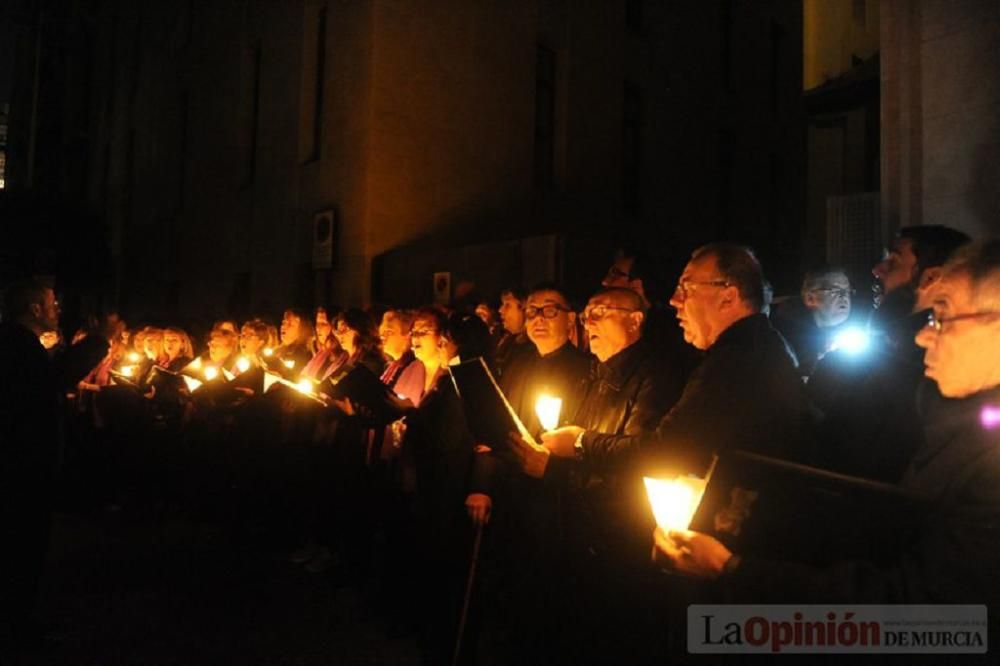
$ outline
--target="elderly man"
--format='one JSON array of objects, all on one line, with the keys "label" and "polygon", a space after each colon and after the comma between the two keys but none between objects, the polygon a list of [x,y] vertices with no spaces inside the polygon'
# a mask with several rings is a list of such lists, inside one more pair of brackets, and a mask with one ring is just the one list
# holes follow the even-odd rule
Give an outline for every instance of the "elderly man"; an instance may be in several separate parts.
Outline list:
[{"label": "elderly man", "polygon": [[926,352],[924,374],[936,383],[936,389],[926,381],[921,387],[919,405],[927,437],[902,479],[901,487],[931,500],[931,510],[916,541],[908,546],[891,565],[879,567],[867,561],[840,562],[825,568],[803,563],[779,563],[734,554],[714,538],[693,532],[656,534],[656,546],[680,571],[702,578],[719,579],[735,602],[860,603],[989,604],[989,617],[995,625],[1000,596],[1000,572],[995,565],[1000,545],[1000,447],[997,412],[1000,407],[1000,276],[1000,239],[964,247],[944,266],[932,298],[933,314],[915,340]]},{"label": "elderly man", "polygon": [[[707,355],[689,379],[677,404],[663,417],[654,434],[628,434],[600,437],[576,426],[561,429],[545,439],[544,446],[553,456],[576,458],[599,470],[612,471],[634,462],[639,453],[647,464],[664,464],[694,472],[705,472],[714,452],[727,448],[741,448],[784,457],[801,457],[802,430],[806,411],[795,363],[780,335],[772,328],[765,314],[765,281],[759,262],[748,248],[719,242],[696,249],[684,270],[670,303],[675,309],[686,341]],[[537,452],[528,457],[537,468]]]},{"label": "elderly man", "polygon": [[799,299],[776,310],[771,318],[774,325],[787,340],[795,352],[799,365],[800,374],[805,378],[809,377],[817,362],[833,345],[836,335],[841,332],[850,318],[853,290],[848,276],[842,268],[831,266],[821,266],[808,270],[803,278]]}]

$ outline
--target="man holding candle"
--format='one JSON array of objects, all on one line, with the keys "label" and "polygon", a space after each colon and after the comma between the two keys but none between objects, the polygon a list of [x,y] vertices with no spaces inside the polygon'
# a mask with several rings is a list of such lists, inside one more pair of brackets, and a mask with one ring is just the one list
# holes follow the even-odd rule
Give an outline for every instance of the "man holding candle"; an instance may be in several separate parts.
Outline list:
[{"label": "man holding candle", "polygon": [[[710,464],[713,453],[728,448],[744,449],[786,458],[803,458],[802,438],[807,408],[794,361],[783,338],[772,328],[766,315],[765,281],[759,262],[749,249],[724,242],[701,247],[692,254],[671,299],[686,341],[707,354],[686,384],[678,402],[664,416],[654,432],[610,434],[571,425],[543,436],[543,446],[552,456],[582,460],[593,469],[612,472],[642,460],[643,464],[703,474]],[[544,457],[547,453],[534,449],[521,448],[528,458]]]},{"label": "man holding candle", "polygon": [[733,553],[713,537],[693,532],[655,532],[656,548],[677,570],[703,579],[718,579],[733,602],[784,603],[846,603],[991,604],[988,615],[995,627],[1000,594],[1000,573],[995,565],[1000,545],[1000,432],[996,416],[1000,408],[1000,347],[996,344],[1000,331],[1000,240],[995,239],[962,248],[945,264],[932,298],[933,311],[928,322],[916,335],[916,343],[925,350],[925,376],[937,384],[922,383],[917,402],[927,436],[902,479],[901,487],[931,500],[930,511],[916,539],[888,566],[865,561],[843,561],[823,568],[806,563],[775,562]]}]

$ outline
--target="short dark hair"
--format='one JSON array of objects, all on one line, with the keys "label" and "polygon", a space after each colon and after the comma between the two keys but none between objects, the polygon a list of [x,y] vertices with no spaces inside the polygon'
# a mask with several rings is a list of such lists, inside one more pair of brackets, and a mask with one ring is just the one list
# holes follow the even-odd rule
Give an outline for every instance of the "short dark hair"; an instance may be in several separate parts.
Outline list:
[{"label": "short dark hair", "polygon": [[489,329],[481,319],[474,314],[455,312],[448,317],[443,333],[445,337],[453,342],[457,348],[459,357],[463,359],[468,359],[478,357],[487,357],[490,345],[490,336]]},{"label": "short dark hair", "polygon": [[376,348],[379,343],[376,326],[370,315],[365,311],[359,308],[349,308],[338,315],[332,322],[335,327],[342,321],[347,327],[357,333],[356,347],[365,351]]},{"label": "short dark hair", "polygon": [[523,287],[517,286],[510,286],[501,290],[500,294],[501,298],[506,295],[509,295],[521,302],[523,304],[528,296],[527,292]]},{"label": "short dark hair", "polygon": [[830,275],[842,275],[849,278],[847,270],[842,266],[830,264],[818,264],[807,269],[803,277],[801,288],[801,292],[803,295],[815,289],[820,283],[823,278]]},{"label": "short dark hair", "polygon": [[4,290],[3,299],[3,310],[6,319],[14,319],[29,313],[31,304],[44,304],[45,292],[50,288],[35,278],[25,278],[12,283]]},{"label": "short dark hair", "polygon": [[534,285],[527,293],[527,297],[525,301],[533,295],[542,292],[552,292],[558,294],[564,301],[567,306],[571,308],[573,307],[572,303],[573,303],[566,290],[561,286],[553,282],[541,282]]},{"label": "short dark hair", "polygon": [[919,225],[900,228],[896,235],[897,239],[907,239],[911,241],[913,253],[917,261],[915,279],[919,279],[920,274],[928,268],[943,266],[954,251],[970,242],[971,238],[965,233],[943,225]]},{"label": "short dark hair", "polygon": [[438,334],[443,335],[447,327],[447,320],[446,316],[442,311],[432,307],[423,307],[416,310],[413,315],[413,322],[419,319],[429,320],[433,322]]},{"label": "short dark hair", "polygon": [[717,268],[722,278],[737,289],[741,299],[755,312],[765,312],[769,306],[769,288],[759,261],[751,248],[733,243],[719,242],[702,246],[692,253],[692,259],[698,259],[704,256],[715,256],[717,263]]}]

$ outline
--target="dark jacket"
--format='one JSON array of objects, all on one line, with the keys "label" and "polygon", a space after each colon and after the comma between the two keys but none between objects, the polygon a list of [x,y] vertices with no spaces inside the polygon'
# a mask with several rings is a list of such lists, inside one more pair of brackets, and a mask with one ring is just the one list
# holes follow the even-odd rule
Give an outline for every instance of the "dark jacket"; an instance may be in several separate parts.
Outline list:
[{"label": "dark jacket", "polygon": [[819,446],[816,464],[846,474],[897,483],[923,439],[924,431],[916,411],[916,391],[923,378],[923,350],[914,343],[915,330],[926,323],[926,314],[904,315],[879,331],[873,329],[870,346],[866,352],[856,355],[841,350],[827,355],[820,361],[807,386],[807,395],[820,414],[817,436]]},{"label": "dark jacket", "polygon": [[[843,562],[823,569],[803,563],[782,563],[745,557],[736,570],[720,579],[733,601],[817,603],[1000,603],[1000,569],[995,565],[1000,546],[1000,430],[985,428],[980,419],[984,406],[1000,404],[1000,389],[994,389],[960,400],[943,399],[929,382],[921,390],[921,410],[926,430],[926,441],[914,457],[901,483],[903,488],[930,500],[930,512],[915,541],[890,566],[878,567],[866,561]],[[996,606],[989,610],[991,618],[997,610]]]},{"label": "dark jacket", "polygon": [[803,432],[807,412],[800,379],[784,339],[771,326],[765,314],[755,314],[738,321],[722,333],[688,381],[679,400],[660,422],[654,434],[627,435],[600,437],[590,434],[583,436],[584,460],[594,468],[612,471],[636,462],[635,456],[641,456],[641,465],[651,472],[662,466],[675,471],[705,472],[713,453],[730,448],[744,449],[778,457],[798,459],[804,457]]}]

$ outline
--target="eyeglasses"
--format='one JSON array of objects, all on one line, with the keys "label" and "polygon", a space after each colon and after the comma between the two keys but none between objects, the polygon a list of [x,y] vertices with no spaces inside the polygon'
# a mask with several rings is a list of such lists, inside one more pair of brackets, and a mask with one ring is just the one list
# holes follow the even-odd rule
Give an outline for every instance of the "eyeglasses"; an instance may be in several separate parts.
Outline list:
[{"label": "eyeglasses", "polygon": [[412,339],[418,339],[425,336],[432,335],[436,335],[438,331],[429,329],[427,330],[411,330],[410,334],[409,334]]},{"label": "eyeglasses", "polygon": [[855,295],[856,290],[852,288],[825,287],[823,288],[818,288],[811,290],[814,292],[820,292],[825,293],[837,298],[849,297]]},{"label": "eyeglasses", "polygon": [[596,323],[604,319],[610,311],[637,312],[637,309],[600,304],[587,307],[581,314],[581,321],[585,323]]},{"label": "eyeglasses", "polygon": [[1000,317],[1000,312],[993,311],[970,313],[948,317],[937,317],[932,310],[928,315],[927,326],[931,328],[937,333],[941,333],[945,325],[952,322],[971,319],[975,319],[991,317]]},{"label": "eyeglasses", "polygon": [[569,308],[552,304],[541,307],[530,306],[525,309],[525,317],[530,320],[536,318],[540,315],[545,319],[554,319],[561,312],[570,312]]},{"label": "eyeglasses", "polygon": [[689,297],[694,287],[701,286],[710,286],[727,287],[732,285],[728,280],[722,279],[703,281],[699,281],[683,279],[678,282],[675,290],[675,294],[680,293],[685,299]]}]

